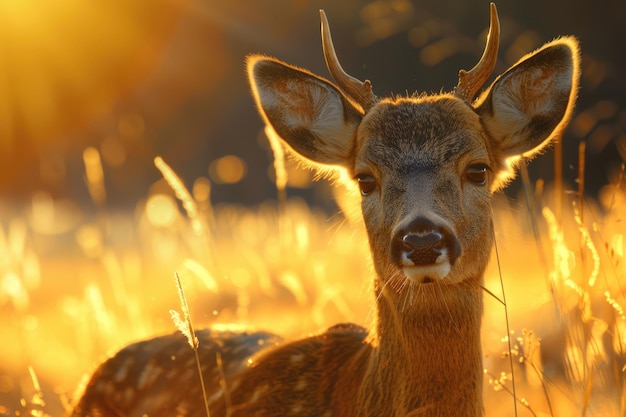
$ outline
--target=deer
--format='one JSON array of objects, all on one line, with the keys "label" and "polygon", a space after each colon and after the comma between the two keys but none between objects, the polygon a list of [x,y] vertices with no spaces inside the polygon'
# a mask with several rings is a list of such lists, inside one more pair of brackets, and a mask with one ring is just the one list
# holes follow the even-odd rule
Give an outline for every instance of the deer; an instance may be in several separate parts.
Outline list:
[{"label": "deer", "polygon": [[[268,416],[366,417],[399,416],[476,417],[484,415],[482,355],[480,333],[483,308],[484,276],[494,242],[492,197],[514,177],[517,163],[538,153],[562,133],[572,115],[579,78],[578,42],[572,37],[560,37],[523,57],[484,88],[497,62],[500,29],[496,6],[490,4],[490,26],[484,50],[479,62],[469,71],[460,70],[457,86],[450,92],[383,97],[375,95],[370,80],[362,81],[346,73],[338,60],[325,13],[320,10],[323,53],[332,81],[269,56],[252,55],[247,58],[247,72],[254,100],[262,118],[292,153],[320,171],[336,167],[346,171],[359,193],[361,212],[369,244],[373,266],[374,322],[369,329],[350,323],[338,324],[318,334],[288,342],[271,333],[256,331],[220,331],[210,328],[196,332],[211,417]],[[71,416],[205,416],[205,411],[193,353],[182,334],[171,334],[131,344],[98,366],[71,412]]]}]

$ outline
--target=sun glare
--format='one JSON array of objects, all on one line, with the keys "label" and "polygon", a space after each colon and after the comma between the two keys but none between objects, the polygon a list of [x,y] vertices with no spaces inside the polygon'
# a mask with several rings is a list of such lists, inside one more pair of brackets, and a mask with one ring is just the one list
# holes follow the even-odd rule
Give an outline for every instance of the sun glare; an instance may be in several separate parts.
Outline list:
[{"label": "sun glare", "polygon": [[3,58],[0,63],[0,124],[1,150],[14,149],[18,140],[31,142],[44,141],[63,131],[81,124],[108,106],[116,98],[125,93],[149,67],[170,31],[179,7],[175,1],[151,1],[141,0],[96,2],[69,0],[50,2],[21,0],[0,2],[0,49]]}]

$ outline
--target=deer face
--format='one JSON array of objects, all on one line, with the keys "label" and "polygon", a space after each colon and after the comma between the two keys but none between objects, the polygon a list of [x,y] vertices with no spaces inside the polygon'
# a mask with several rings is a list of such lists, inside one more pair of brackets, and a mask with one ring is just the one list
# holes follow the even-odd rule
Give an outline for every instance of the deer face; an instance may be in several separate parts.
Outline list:
[{"label": "deer face", "polygon": [[466,104],[451,96],[436,97],[406,98],[380,101],[363,119],[357,133],[357,144],[352,175],[359,184],[363,216],[368,233],[378,274],[389,278],[391,287],[399,288],[407,284],[439,282],[452,283],[481,277],[492,242],[491,214],[489,205],[493,160],[478,115]]},{"label": "deer face", "polygon": [[252,56],[248,59],[249,78],[259,110],[266,122],[284,141],[292,151],[319,167],[341,166],[351,174],[361,190],[361,206],[376,269],[382,284],[398,291],[408,285],[437,285],[480,284],[490,253],[493,237],[490,203],[491,193],[503,185],[512,175],[515,160],[539,152],[567,123],[575,97],[578,79],[577,44],[573,38],[563,38],[548,44],[525,57],[503,74],[474,102],[473,97],[489,76],[497,59],[499,25],[493,3],[491,9],[491,25],[486,49],[480,62],[469,72],[461,71],[454,94],[416,95],[412,97],[377,99],[369,81],[362,82],[344,73],[333,49],[326,18],[322,12],[322,36],[326,61],[337,85],[306,71],[268,57]]}]

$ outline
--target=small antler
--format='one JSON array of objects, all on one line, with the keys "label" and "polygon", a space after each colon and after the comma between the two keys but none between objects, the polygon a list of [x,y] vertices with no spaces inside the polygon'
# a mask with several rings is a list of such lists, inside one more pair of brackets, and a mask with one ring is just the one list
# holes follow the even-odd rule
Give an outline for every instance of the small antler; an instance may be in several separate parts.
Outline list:
[{"label": "small antler", "polygon": [[495,66],[497,58],[499,44],[500,28],[496,7],[494,3],[490,3],[490,27],[484,51],[479,62],[469,71],[459,70],[459,81],[454,91],[455,96],[467,102],[471,102],[478,91],[489,77]]},{"label": "small antler", "polygon": [[321,33],[324,57],[327,67],[334,80],[343,91],[347,95],[362,107],[363,111],[366,112],[376,103],[377,99],[372,90],[372,86],[370,80],[361,81],[351,76],[344,71],[337,57],[333,44],[328,21],[324,11],[320,9],[321,29]]}]

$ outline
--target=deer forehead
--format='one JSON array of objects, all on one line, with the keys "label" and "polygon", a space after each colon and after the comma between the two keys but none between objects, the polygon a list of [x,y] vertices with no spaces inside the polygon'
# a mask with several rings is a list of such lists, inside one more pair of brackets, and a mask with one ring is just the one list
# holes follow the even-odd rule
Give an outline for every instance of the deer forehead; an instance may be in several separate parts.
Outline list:
[{"label": "deer forehead", "polygon": [[391,170],[395,172],[405,174],[411,171],[433,172],[444,166],[457,165],[461,159],[489,163],[488,143],[478,115],[465,103],[451,96],[443,95],[393,99],[383,99],[365,116],[357,134],[357,145],[356,170],[365,169],[369,165],[374,165],[376,170]]}]

